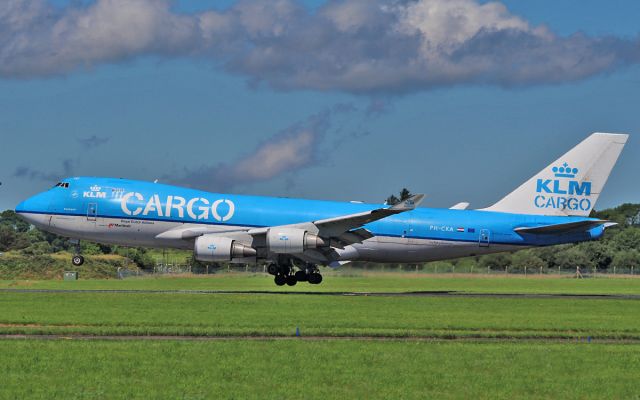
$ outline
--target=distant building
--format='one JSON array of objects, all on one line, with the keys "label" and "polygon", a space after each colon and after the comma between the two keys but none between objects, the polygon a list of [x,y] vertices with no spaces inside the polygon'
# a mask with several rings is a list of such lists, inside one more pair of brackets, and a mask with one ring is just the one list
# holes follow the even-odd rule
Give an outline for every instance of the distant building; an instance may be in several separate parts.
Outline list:
[{"label": "distant building", "polygon": [[637,214],[634,216],[627,218],[627,224],[630,225],[640,225],[640,209]]}]

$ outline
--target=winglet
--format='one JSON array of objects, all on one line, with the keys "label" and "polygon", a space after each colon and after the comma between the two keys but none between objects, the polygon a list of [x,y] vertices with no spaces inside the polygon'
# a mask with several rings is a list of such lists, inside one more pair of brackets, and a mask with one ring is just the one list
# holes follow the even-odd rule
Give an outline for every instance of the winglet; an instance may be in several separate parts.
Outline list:
[{"label": "winglet", "polygon": [[389,210],[400,211],[406,211],[415,209],[423,200],[425,196],[424,194],[416,194],[401,202],[389,208]]}]

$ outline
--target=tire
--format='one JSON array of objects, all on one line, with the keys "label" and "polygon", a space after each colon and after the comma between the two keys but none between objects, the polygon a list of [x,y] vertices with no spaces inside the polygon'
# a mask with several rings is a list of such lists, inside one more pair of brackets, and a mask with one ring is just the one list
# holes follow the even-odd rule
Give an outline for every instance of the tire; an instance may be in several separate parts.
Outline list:
[{"label": "tire", "polygon": [[304,271],[298,271],[295,273],[295,277],[298,282],[304,282],[308,280],[308,276],[306,272]]},{"label": "tire", "polygon": [[272,263],[273,264],[269,264],[267,268],[267,272],[272,275],[277,275],[279,269],[277,265]]},{"label": "tire", "polygon": [[80,266],[84,264],[84,257],[80,255],[75,255],[77,256],[73,256],[72,260],[72,264],[75,266]]},{"label": "tire", "polygon": [[296,276],[294,275],[288,275],[286,278],[286,284],[289,286],[295,286],[297,282]]},{"label": "tire", "polygon": [[322,275],[318,273],[313,273],[308,276],[308,280],[310,284],[320,284],[322,281]]},{"label": "tire", "polygon": [[274,279],[275,284],[279,286],[283,286],[286,282],[287,281],[285,276],[283,275],[276,275]]}]

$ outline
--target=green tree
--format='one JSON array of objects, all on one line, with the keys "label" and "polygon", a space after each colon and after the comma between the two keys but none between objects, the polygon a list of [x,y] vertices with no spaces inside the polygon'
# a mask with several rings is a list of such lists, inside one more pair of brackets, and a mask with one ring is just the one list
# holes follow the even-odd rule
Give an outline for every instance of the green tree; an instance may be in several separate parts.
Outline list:
[{"label": "green tree", "polygon": [[547,267],[547,263],[542,260],[537,254],[531,250],[522,250],[513,254],[511,261],[512,261],[512,267],[517,270],[524,271],[525,267],[529,270],[539,270],[543,268]]},{"label": "green tree", "polygon": [[611,243],[615,249],[619,251],[621,250],[640,249],[640,228],[630,227],[620,231],[611,239]]},{"label": "green tree", "polygon": [[622,226],[626,226],[629,218],[637,215],[640,210],[640,204],[626,203],[611,209],[608,209],[596,212],[594,210],[591,214],[593,217],[612,221],[616,222]]},{"label": "green tree", "polygon": [[18,235],[16,231],[12,227],[4,225],[0,225],[0,251],[8,251],[14,246],[16,239]]},{"label": "green tree", "polygon": [[393,194],[386,199],[386,204],[390,205],[394,205],[399,203],[400,202],[405,200],[412,196],[412,194],[407,188],[403,188],[399,193],[399,197],[397,197]]},{"label": "green tree", "polygon": [[618,269],[629,269],[633,268],[637,272],[640,268],[640,251],[634,249],[632,250],[625,250],[619,251],[614,255],[613,260],[611,265],[616,267]]},{"label": "green tree", "polygon": [[479,263],[480,267],[485,268],[489,267],[489,268],[497,270],[504,270],[505,267],[512,265],[512,255],[508,253],[498,253],[494,254],[486,255],[481,257]]},{"label": "green tree", "polygon": [[30,224],[28,223],[13,211],[11,210],[6,210],[0,214],[0,225],[9,226],[15,230],[13,231],[20,232],[26,232],[30,230]]},{"label": "green tree", "polygon": [[589,256],[589,255],[574,246],[573,246],[558,252],[555,256],[555,264],[562,269],[569,270],[575,270],[577,266],[583,269],[588,269],[592,268],[597,265]]},{"label": "green tree", "polygon": [[615,252],[613,248],[607,243],[602,241],[594,241],[582,243],[577,246],[577,250],[585,253],[587,257],[592,261],[590,262],[599,269],[607,269],[610,265],[612,261],[613,255]]}]

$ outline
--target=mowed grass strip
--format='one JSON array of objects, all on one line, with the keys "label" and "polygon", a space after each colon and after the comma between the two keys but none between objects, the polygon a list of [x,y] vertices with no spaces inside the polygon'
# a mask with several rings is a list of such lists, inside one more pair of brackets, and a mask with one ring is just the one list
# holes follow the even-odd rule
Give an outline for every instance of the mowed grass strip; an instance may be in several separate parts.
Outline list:
[{"label": "mowed grass strip", "polygon": [[567,338],[591,336],[595,339],[640,339],[640,300],[550,298],[401,297],[270,295],[227,295],[108,293],[22,293],[0,292],[0,333],[130,335],[259,336],[292,336],[298,327],[302,335],[335,336],[442,337]]},{"label": "mowed grass strip", "polygon": [[212,275],[204,277],[199,276],[130,278],[123,280],[81,280],[73,282],[50,280],[37,281],[15,280],[0,281],[0,288],[49,289],[79,289],[98,290],[103,289],[146,290],[214,290],[237,291],[306,292],[398,292],[423,291],[456,291],[472,293],[507,293],[578,294],[630,294],[640,295],[640,276],[623,278],[609,277],[582,279],[573,279],[567,276],[557,277],[552,275],[508,276],[466,275],[461,276],[401,273],[356,273],[339,270],[325,274],[325,279],[321,285],[310,285],[302,282],[293,287],[276,287],[271,276],[264,274],[236,273]]},{"label": "mowed grass strip", "polygon": [[478,343],[370,341],[255,341],[227,340],[211,342],[72,341],[0,340],[2,384],[0,390],[0,398],[85,399],[102,398],[119,399],[177,398],[188,399],[335,399],[356,398],[379,399],[422,399],[426,398],[449,399],[601,399],[605,398],[640,399],[640,389],[637,383],[637,367],[640,363],[640,345],[503,343]]}]

